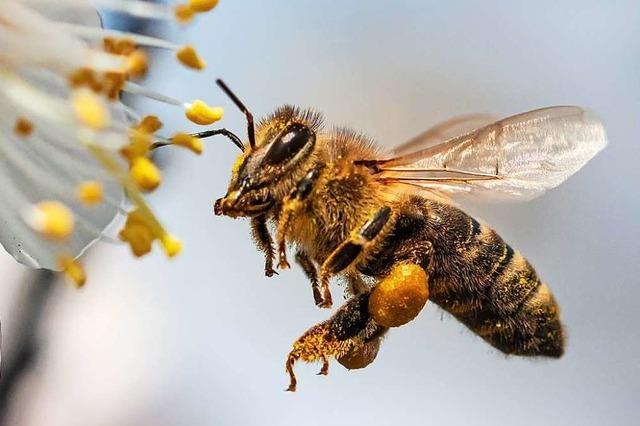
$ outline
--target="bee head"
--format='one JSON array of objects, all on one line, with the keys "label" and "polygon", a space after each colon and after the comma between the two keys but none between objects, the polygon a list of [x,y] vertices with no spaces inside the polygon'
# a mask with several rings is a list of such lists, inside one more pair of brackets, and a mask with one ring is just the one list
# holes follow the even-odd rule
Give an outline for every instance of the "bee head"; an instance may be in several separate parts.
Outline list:
[{"label": "bee head", "polygon": [[310,161],[316,144],[316,134],[321,124],[320,114],[288,106],[280,108],[260,122],[254,131],[253,118],[240,101],[222,84],[221,86],[247,116],[249,143],[238,158],[232,170],[232,176],[226,195],[215,202],[214,210],[216,215],[227,215],[232,217],[245,216],[251,217],[263,215],[279,202],[305,172],[303,165]]}]

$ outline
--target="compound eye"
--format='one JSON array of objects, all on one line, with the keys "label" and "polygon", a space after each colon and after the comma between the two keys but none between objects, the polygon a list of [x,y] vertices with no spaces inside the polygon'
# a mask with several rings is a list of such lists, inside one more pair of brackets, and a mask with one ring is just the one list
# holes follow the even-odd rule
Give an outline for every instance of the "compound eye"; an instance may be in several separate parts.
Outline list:
[{"label": "compound eye", "polygon": [[262,165],[272,165],[281,164],[291,159],[306,146],[315,143],[315,133],[305,125],[298,123],[292,123],[276,138],[262,160]]}]

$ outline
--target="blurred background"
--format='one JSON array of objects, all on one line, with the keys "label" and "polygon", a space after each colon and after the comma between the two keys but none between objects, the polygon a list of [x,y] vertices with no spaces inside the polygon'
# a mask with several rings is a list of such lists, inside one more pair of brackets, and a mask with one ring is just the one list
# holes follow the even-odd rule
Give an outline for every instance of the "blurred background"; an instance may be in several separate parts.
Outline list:
[{"label": "blurred background", "polygon": [[[179,41],[194,41],[210,66],[203,75],[183,70],[169,55],[157,54],[148,86],[183,99],[201,98],[226,107],[224,126],[243,134],[244,119],[214,86],[214,77],[223,77],[259,117],[285,102],[323,110],[327,123],[362,130],[388,148],[404,141],[437,122],[459,114],[485,112],[504,116],[548,105],[575,104],[592,108],[605,122],[610,142],[606,150],[564,185],[537,200],[522,204],[465,206],[467,211],[487,221],[508,241],[526,255],[557,296],[568,334],[567,353],[558,361],[505,358],[432,304],[415,321],[389,334],[376,361],[365,370],[349,371],[332,362],[329,377],[315,376],[319,366],[298,365],[299,392],[286,394],[285,358],[293,341],[307,328],[331,314],[314,306],[309,285],[298,267],[270,279],[263,276],[263,257],[251,244],[248,221],[214,217],[211,202],[225,192],[236,149],[224,139],[208,140],[202,159],[180,150],[160,152],[166,183],[150,198],[167,226],[185,242],[182,255],[169,263],[160,252],[135,262],[121,246],[98,245],[84,258],[91,281],[79,292],[51,276],[28,271],[0,252],[0,313],[3,335],[4,373],[18,371],[0,397],[3,425],[353,425],[420,424],[637,425],[640,388],[640,332],[638,326],[640,227],[637,220],[640,147],[640,7],[637,1],[452,1],[222,1],[217,9],[185,30],[152,22],[126,22],[116,15],[106,16],[105,25],[166,35]],[[138,107],[161,116],[169,129],[196,130],[172,110],[150,102]],[[334,299],[340,300],[341,288],[334,286]]]}]

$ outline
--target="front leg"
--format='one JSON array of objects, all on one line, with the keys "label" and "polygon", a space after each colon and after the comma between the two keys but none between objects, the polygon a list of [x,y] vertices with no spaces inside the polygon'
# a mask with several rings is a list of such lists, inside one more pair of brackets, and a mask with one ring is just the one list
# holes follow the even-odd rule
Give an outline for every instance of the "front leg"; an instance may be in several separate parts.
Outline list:
[{"label": "front leg", "polygon": [[252,235],[260,251],[264,252],[265,258],[265,276],[270,277],[277,273],[273,268],[274,250],[272,241],[266,222],[266,216],[260,216],[252,219],[251,222]]},{"label": "front leg", "polygon": [[300,180],[290,195],[285,198],[281,212],[278,221],[277,237],[279,261],[278,267],[282,269],[289,269],[289,264],[286,255],[286,239],[287,235],[290,231],[292,218],[303,208],[305,201],[312,191],[320,175],[320,168],[313,168]]},{"label": "front leg", "polygon": [[367,221],[357,232],[335,249],[323,263],[320,270],[320,288],[322,299],[322,303],[318,306],[328,308],[332,306],[332,299],[329,287],[329,281],[332,276],[341,272],[351,265],[360,255],[364,251],[369,247],[376,236],[378,236],[391,217],[391,209],[385,206],[376,211],[372,218]]},{"label": "front leg", "polygon": [[305,252],[300,249],[296,254],[296,259],[297,263],[301,266],[305,274],[311,282],[314,300],[317,306],[322,303],[322,298],[319,287],[318,282],[318,276],[316,267],[313,262]]}]

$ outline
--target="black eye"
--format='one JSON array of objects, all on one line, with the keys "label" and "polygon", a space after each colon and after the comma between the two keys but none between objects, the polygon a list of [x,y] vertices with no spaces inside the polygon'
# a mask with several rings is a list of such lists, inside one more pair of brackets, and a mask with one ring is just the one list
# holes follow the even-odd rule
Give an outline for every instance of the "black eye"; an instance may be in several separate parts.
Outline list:
[{"label": "black eye", "polygon": [[291,159],[307,145],[315,143],[315,133],[305,125],[298,123],[292,123],[275,139],[262,161],[262,165],[274,165],[283,163]]}]

